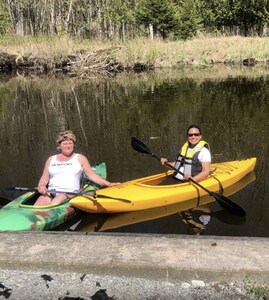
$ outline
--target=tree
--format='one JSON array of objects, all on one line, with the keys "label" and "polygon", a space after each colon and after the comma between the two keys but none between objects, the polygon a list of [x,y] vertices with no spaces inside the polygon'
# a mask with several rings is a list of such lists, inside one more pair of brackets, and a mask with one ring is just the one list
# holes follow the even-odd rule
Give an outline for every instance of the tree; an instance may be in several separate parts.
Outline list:
[{"label": "tree", "polygon": [[161,0],[140,0],[140,1],[137,7],[136,13],[137,23],[144,25],[147,29],[151,25],[153,29],[153,32],[155,36],[159,34],[163,39],[167,38],[170,32],[171,32],[176,28],[177,24],[177,12],[175,4],[170,0],[165,1]]},{"label": "tree", "polygon": [[0,2],[0,34],[2,35],[10,31],[11,27],[12,27],[11,24],[8,11],[6,8],[7,7]]},{"label": "tree", "polygon": [[113,40],[117,39],[134,38],[143,32],[152,28],[153,36],[159,36],[163,38],[173,37],[185,39],[193,37],[201,30],[205,30],[210,33],[219,32],[226,34],[263,35],[268,27],[269,15],[269,0],[143,0],[0,0],[0,34],[5,32],[9,29],[13,30],[16,35],[22,36],[29,35],[68,34],[76,38],[107,39]]},{"label": "tree", "polygon": [[217,30],[220,31],[224,31],[226,25],[227,26],[232,26],[234,21],[232,15],[231,11],[229,7],[229,2],[233,2],[233,0],[199,0],[198,7],[199,12],[200,10],[200,16],[202,20],[204,28],[209,32],[213,32]]},{"label": "tree", "polygon": [[177,28],[177,32],[175,32],[175,36],[185,40],[192,37],[196,36],[196,35],[198,31],[203,29],[202,23],[202,19],[199,15],[198,11],[197,2],[196,0],[184,0],[180,3],[179,10],[179,20]]},{"label": "tree", "polygon": [[263,27],[268,21],[268,11],[269,7],[268,0],[234,0],[231,9],[233,13],[234,17],[237,21],[238,26],[242,27],[244,36],[248,36],[253,30],[259,34],[261,34]]}]

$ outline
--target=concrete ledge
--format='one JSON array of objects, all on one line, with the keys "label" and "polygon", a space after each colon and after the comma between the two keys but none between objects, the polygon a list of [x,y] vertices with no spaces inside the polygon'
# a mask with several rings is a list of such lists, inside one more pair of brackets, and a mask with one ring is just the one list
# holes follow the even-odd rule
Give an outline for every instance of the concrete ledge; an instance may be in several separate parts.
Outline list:
[{"label": "concrete ledge", "polygon": [[201,236],[130,234],[102,233],[94,233],[86,235],[82,233],[58,232],[0,232],[0,269],[7,269],[31,271],[73,272],[103,275],[135,277],[166,281],[168,282],[185,281],[196,279],[206,282],[216,281],[221,282],[228,282],[248,280],[263,283],[269,281],[269,239],[265,238],[230,237]]}]

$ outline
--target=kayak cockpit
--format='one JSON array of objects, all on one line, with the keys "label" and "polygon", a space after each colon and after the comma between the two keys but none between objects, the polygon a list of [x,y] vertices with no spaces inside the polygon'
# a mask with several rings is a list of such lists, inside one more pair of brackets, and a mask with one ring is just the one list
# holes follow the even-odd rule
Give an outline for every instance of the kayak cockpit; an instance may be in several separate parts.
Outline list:
[{"label": "kayak cockpit", "polygon": [[[36,201],[40,195],[38,192],[33,192],[31,193],[27,193],[29,196],[24,199],[23,199],[19,205],[20,208],[36,209],[49,208],[56,207],[64,204],[70,201],[70,198],[68,198],[65,200],[63,202],[51,205],[41,206],[34,206],[34,205]],[[26,194],[22,195],[25,196]]]}]

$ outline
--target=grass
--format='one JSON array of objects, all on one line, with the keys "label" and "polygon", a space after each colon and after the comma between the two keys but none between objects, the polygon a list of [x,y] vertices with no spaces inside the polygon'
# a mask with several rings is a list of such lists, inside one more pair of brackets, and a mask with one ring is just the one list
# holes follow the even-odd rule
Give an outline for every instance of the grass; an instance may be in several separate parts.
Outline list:
[{"label": "grass", "polygon": [[253,295],[258,299],[262,299],[264,297],[269,297],[269,287],[264,285],[252,284],[248,283],[250,284],[247,284],[246,289],[247,294],[252,295]]},{"label": "grass", "polygon": [[4,52],[18,56],[30,56],[55,60],[80,53],[90,53],[100,49],[104,49],[116,46],[121,48],[114,53],[116,60],[124,65],[138,62],[148,64],[152,64],[158,68],[173,68],[182,65],[207,66],[216,63],[222,63],[227,62],[237,64],[242,64],[243,59],[254,58],[261,63],[267,63],[269,56],[269,38],[249,37],[231,36],[233,37],[199,37],[192,40],[184,41],[170,41],[142,39],[130,40],[124,43],[120,42],[81,40],[76,40],[66,35],[58,36],[24,37],[8,36],[0,38],[0,52]]},{"label": "grass", "polygon": [[0,51],[15,55],[22,55],[22,56],[31,54],[36,57],[57,58],[75,54],[81,50],[86,51],[88,50],[93,51],[101,47],[96,43],[91,43],[88,41],[77,41],[65,35],[60,36],[32,37],[26,37],[22,38],[14,36],[4,37],[0,38]]}]

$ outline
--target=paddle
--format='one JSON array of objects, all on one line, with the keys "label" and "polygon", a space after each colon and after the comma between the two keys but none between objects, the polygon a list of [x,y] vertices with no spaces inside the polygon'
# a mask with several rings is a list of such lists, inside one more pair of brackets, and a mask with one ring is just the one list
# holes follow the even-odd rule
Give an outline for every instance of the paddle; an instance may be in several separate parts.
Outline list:
[{"label": "paddle", "polygon": [[[241,216],[245,216],[246,213],[245,210],[225,196],[214,192],[209,190],[199,183],[191,178],[188,179],[188,180],[202,189],[207,192],[210,196],[214,197],[216,201],[220,204],[223,209],[225,209],[231,213],[235,215]],[[132,137],[131,142],[132,148],[137,151],[141,153],[148,154],[160,161],[160,159],[158,156],[151,152],[149,148],[143,143],[134,137]],[[167,162],[166,161],[165,165],[182,175],[184,175],[183,173],[179,171],[173,166]]]},{"label": "paddle", "polygon": [[[126,203],[131,203],[131,201],[126,199],[110,197],[110,196],[103,195],[94,193],[84,192],[70,192],[55,190],[47,190],[48,193],[55,194],[59,193],[57,194],[63,193],[65,194],[77,196],[92,197],[96,200],[97,197],[103,198],[115,200],[120,201]],[[38,191],[38,189],[36,188],[22,187],[16,186],[11,187],[5,188],[8,190],[27,191],[33,191],[31,192]]]}]

